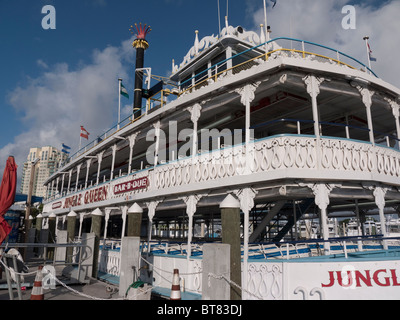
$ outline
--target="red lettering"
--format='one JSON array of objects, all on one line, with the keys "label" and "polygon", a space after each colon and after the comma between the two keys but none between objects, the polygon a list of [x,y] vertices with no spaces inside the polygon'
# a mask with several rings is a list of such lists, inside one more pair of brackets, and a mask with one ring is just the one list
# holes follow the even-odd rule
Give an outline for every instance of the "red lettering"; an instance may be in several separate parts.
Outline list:
[{"label": "red lettering", "polygon": [[334,273],[333,271],[329,271],[330,278],[329,281],[330,281],[329,284],[322,284],[320,285],[324,288],[325,287],[332,287],[335,281],[334,277]]},{"label": "red lettering", "polygon": [[89,203],[89,192],[86,192],[84,198],[84,203],[87,204]]},{"label": "red lettering", "polygon": [[341,271],[337,271],[338,281],[339,285],[343,287],[348,287],[352,286],[353,280],[351,273],[351,271],[347,271],[347,277],[346,276],[343,278],[347,279],[346,284],[343,283],[342,278],[342,273]]},{"label": "red lettering", "polygon": [[362,280],[366,286],[370,287],[372,286],[371,281],[370,271],[369,270],[365,270],[366,275],[364,276],[359,270],[355,271],[356,286],[359,287],[361,287],[361,281],[359,280]]},{"label": "red lettering", "polygon": [[106,187],[104,187],[103,193],[104,197],[103,200],[106,200],[107,198],[108,192],[108,188]]},{"label": "red lettering", "polygon": [[393,286],[400,286],[400,282],[399,284],[397,278],[396,274],[396,270],[394,269],[390,270],[391,272],[393,282]]},{"label": "red lettering", "polygon": [[386,271],[385,269],[381,269],[376,271],[373,276],[373,279],[376,284],[380,286],[390,286],[390,279],[389,277],[385,277],[385,283],[380,282],[378,274],[379,275],[381,273],[386,273]]}]

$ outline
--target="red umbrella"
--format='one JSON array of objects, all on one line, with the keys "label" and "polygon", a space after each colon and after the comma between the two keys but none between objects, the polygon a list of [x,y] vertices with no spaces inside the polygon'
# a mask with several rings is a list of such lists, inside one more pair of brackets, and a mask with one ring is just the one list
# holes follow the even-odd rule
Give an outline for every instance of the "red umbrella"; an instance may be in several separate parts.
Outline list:
[{"label": "red umbrella", "polygon": [[10,156],[7,160],[5,169],[3,175],[2,181],[0,187],[0,245],[11,231],[11,228],[4,218],[4,216],[7,212],[14,202],[16,190],[17,178],[17,166],[15,162],[14,157]]}]

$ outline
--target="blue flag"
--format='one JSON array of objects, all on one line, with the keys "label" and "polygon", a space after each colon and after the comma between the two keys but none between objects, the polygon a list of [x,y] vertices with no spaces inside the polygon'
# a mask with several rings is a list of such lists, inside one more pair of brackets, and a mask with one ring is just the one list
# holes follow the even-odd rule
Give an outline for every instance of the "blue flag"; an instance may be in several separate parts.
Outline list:
[{"label": "blue flag", "polygon": [[66,154],[70,154],[70,151],[69,151],[71,148],[63,143],[62,146],[62,152]]},{"label": "blue flag", "polygon": [[377,60],[376,58],[372,56],[372,51],[368,42],[367,43],[369,51],[369,57],[370,61],[376,62]]}]

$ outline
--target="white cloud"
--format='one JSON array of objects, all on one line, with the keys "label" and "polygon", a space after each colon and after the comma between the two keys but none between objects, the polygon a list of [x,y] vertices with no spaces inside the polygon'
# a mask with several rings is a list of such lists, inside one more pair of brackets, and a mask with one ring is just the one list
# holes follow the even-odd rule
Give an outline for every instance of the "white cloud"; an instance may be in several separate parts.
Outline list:
[{"label": "white cloud", "polygon": [[[395,62],[400,48],[400,41],[396,34],[400,29],[400,1],[393,0],[384,2],[364,1],[359,4],[354,4],[356,11],[356,30],[345,30],[342,26],[342,21],[346,14],[342,14],[343,5],[355,3],[347,0],[326,0],[322,1],[308,0],[288,0],[278,2],[274,9],[268,8],[268,23],[271,27],[272,33],[272,38],[284,36],[310,41],[325,45],[348,54],[367,65],[367,55],[363,36],[370,36],[370,45],[377,62],[372,62],[372,69],[384,80],[400,88],[399,67]],[[248,10],[252,15],[254,22],[254,29],[259,30],[258,25],[264,22],[264,15],[263,8],[258,7],[256,11],[249,3]]]},{"label": "white cloud", "polygon": [[41,67],[45,69],[48,69],[49,68],[48,66],[43,60],[39,59],[37,60],[37,64],[40,68]]},{"label": "white cloud", "polygon": [[[122,43],[120,47],[109,46],[103,50],[95,50],[92,55],[91,63],[73,70],[67,63],[60,63],[54,66],[48,66],[40,76],[34,79],[28,78],[25,85],[17,87],[9,94],[8,99],[10,103],[17,112],[22,115],[21,120],[25,125],[26,129],[23,133],[16,135],[11,143],[0,149],[0,159],[5,159],[10,155],[14,156],[19,167],[18,178],[22,177],[22,165],[28,154],[30,147],[51,145],[60,149],[63,142],[76,150],[79,144],[80,125],[84,125],[91,134],[92,139],[116,123],[118,108],[118,77],[123,78],[125,84],[130,82],[127,71],[131,65],[134,53],[130,45],[133,40],[127,40]],[[2,175],[5,163],[0,163],[0,175]],[[38,60],[37,64],[43,66],[44,61]]]}]

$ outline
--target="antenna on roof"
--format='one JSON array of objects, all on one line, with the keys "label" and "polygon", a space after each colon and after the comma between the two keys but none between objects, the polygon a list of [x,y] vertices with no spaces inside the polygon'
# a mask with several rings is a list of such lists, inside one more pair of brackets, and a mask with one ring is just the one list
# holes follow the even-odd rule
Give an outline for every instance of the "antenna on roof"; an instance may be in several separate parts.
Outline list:
[{"label": "antenna on roof", "polygon": [[220,14],[220,4],[219,0],[217,0],[218,6],[218,16],[219,30],[219,36],[221,33],[221,29]]},{"label": "antenna on roof", "polygon": [[269,41],[270,40],[268,31],[267,16],[267,9],[266,2],[267,1],[263,0],[264,8],[264,19],[265,35],[267,41]]}]

